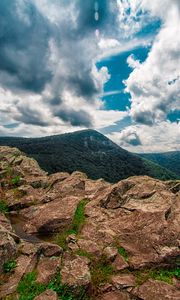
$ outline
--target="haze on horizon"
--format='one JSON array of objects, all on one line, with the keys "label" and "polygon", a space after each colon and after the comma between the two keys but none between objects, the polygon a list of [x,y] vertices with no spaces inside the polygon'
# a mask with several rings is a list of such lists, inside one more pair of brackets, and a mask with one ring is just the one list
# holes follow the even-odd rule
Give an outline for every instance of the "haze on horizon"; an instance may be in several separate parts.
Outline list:
[{"label": "haze on horizon", "polygon": [[96,129],[114,141],[123,148],[133,152],[163,152],[175,150],[180,150],[180,6],[180,0],[96,0],[0,0],[0,136],[19,136],[32,137],[59,134],[89,128]]}]

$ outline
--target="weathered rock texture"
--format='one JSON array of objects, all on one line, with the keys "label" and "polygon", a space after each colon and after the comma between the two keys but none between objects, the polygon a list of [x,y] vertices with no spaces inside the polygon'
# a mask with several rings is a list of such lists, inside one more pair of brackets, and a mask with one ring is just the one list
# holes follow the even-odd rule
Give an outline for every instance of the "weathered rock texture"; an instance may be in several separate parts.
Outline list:
[{"label": "weathered rock texture", "polygon": [[[113,185],[101,180],[94,181],[87,178],[85,174],[78,172],[71,173],[57,173],[49,176],[41,170],[36,161],[23,155],[18,149],[6,147],[0,147],[0,198],[2,210],[0,214],[0,299],[15,292],[20,281],[26,273],[36,270],[37,274],[36,282],[47,285],[60,271],[62,284],[67,285],[76,294],[79,288],[83,288],[86,296],[91,295],[96,299],[103,300],[135,300],[139,299],[143,300],[180,299],[179,282],[178,275],[180,255],[180,206],[179,181],[172,181],[164,182],[145,176],[134,176]],[[166,271],[171,277],[172,285],[159,280],[155,280],[146,275],[139,285],[138,276],[146,273],[151,274],[150,269]],[[82,224],[74,228],[72,233],[72,225],[77,208],[82,199],[88,199],[85,209],[76,216]],[[3,273],[3,265],[12,260],[17,260],[17,267],[8,274]],[[56,299],[61,296],[48,290],[34,299]],[[9,221],[14,219],[10,216],[16,216],[22,229],[18,231],[16,226]],[[95,282],[93,269],[100,265],[102,270],[97,269],[96,273],[99,274]],[[8,211],[2,207],[9,208],[9,214],[3,214]],[[56,245],[56,239],[60,241],[60,246]],[[53,236],[58,233],[59,239]],[[48,237],[49,241],[44,241]]]}]

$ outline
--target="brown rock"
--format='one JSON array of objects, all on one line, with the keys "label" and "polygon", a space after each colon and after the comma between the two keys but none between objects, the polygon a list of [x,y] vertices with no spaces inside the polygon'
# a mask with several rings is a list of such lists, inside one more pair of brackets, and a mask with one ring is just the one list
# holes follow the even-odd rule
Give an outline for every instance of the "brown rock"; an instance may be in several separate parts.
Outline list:
[{"label": "brown rock", "polygon": [[42,252],[44,256],[48,257],[57,256],[61,255],[63,253],[63,249],[59,246],[55,244],[49,243],[45,243],[47,242],[43,243],[40,246],[41,252]]},{"label": "brown rock", "polygon": [[13,231],[10,221],[8,220],[4,214],[0,213],[0,226],[4,226],[2,227],[9,231]]},{"label": "brown rock", "polygon": [[179,238],[180,230],[179,226],[180,220],[180,205],[179,196],[171,192],[164,182],[159,181],[146,176],[140,176],[130,178],[122,181],[111,187],[106,188],[103,192],[89,202],[86,207],[87,221],[82,230],[82,239],[89,240],[93,244],[98,243],[98,246],[103,248],[113,244],[114,241],[118,242],[120,246],[124,248],[128,256],[128,262],[131,267],[136,268],[152,266],[153,265],[162,267],[175,265],[177,259],[180,254],[179,247]]},{"label": "brown rock", "polygon": [[35,256],[27,256],[21,255],[17,260],[17,265],[13,274],[9,277],[7,282],[3,285],[1,286],[0,293],[0,299],[1,299],[6,296],[15,292],[19,283],[23,276],[27,273],[32,272],[37,262],[37,257]]},{"label": "brown rock", "polygon": [[112,283],[116,288],[117,289],[125,288],[130,287],[134,287],[136,285],[135,278],[132,274],[118,274],[120,275],[116,275],[112,276]]},{"label": "brown rock", "polygon": [[78,203],[80,200],[79,198],[74,196],[69,196],[71,197],[66,197],[62,199],[56,200],[40,206],[34,211],[33,210],[29,210],[30,216],[29,214],[30,221],[25,224],[24,229],[29,233],[37,233],[35,232],[44,233],[51,233],[56,232],[68,227],[71,223]]},{"label": "brown rock", "polygon": [[105,248],[103,252],[104,254],[107,258],[109,260],[113,262],[117,256],[118,255],[118,251],[117,248],[109,246]]},{"label": "brown rock", "polygon": [[128,294],[124,292],[112,292],[114,291],[106,293],[101,296],[98,297],[97,300],[130,300],[130,298]]},{"label": "brown rock", "polygon": [[90,283],[91,278],[89,269],[88,264],[89,264],[89,260],[85,257],[74,256],[66,255],[64,258],[64,264],[61,270],[62,281],[63,283],[73,287],[80,286],[88,286]]},{"label": "brown rock", "polygon": [[41,258],[38,264],[37,269],[37,280],[35,280],[39,283],[46,284],[50,283],[49,282],[56,274],[60,264],[60,262],[59,258],[52,257],[54,258]]},{"label": "brown rock", "polygon": [[119,271],[124,269],[128,267],[129,266],[127,262],[123,259],[121,255],[118,254],[113,263],[112,264],[112,265],[114,269],[114,270]]},{"label": "brown rock", "polygon": [[0,273],[3,272],[3,267],[4,263],[5,263],[14,258],[17,252],[16,245],[16,244],[14,240],[6,229],[2,226],[0,228]]},{"label": "brown rock", "polygon": [[35,300],[58,300],[58,296],[57,293],[51,290],[46,290],[46,291],[42,293],[38,296],[33,299]]},{"label": "brown rock", "polygon": [[161,281],[151,280],[151,279],[147,281],[142,285],[138,288],[135,288],[133,292],[133,294],[143,300],[153,300],[151,299],[158,300],[179,300],[180,298],[180,290],[179,290],[174,286]]}]

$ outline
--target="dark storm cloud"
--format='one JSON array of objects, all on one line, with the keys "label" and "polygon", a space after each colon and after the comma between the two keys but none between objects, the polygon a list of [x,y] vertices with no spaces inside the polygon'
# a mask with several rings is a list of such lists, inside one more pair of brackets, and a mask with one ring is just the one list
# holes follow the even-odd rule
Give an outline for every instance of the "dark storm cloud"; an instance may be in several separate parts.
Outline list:
[{"label": "dark storm cloud", "polygon": [[18,107],[19,115],[15,117],[16,120],[24,123],[25,124],[29,124],[33,125],[40,126],[44,127],[49,125],[50,124],[46,121],[43,121],[43,119],[41,113],[34,109],[30,108],[22,105]]},{"label": "dark storm cloud", "polygon": [[[44,1],[43,5],[34,0],[0,0],[0,85],[10,90],[22,93],[27,92],[41,94],[47,86],[50,86],[48,96],[43,98],[51,113],[74,126],[91,126],[92,122],[89,114],[81,110],[78,113],[70,107],[64,111],[60,112],[61,104],[65,104],[64,92],[68,91],[72,96],[79,97],[88,102],[92,103],[97,99],[101,89],[94,80],[92,74],[92,63],[97,54],[97,43],[95,35],[95,29],[97,28],[103,33],[107,32],[107,24],[109,24],[111,19],[109,0],[104,0],[98,1],[98,7],[99,19],[95,20],[94,12],[95,14],[94,0],[85,0],[87,1],[75,0],[73,2],[69,0],[60,0]],[[25,98],[22,104],[17,107],[19,111],[18,120],[27,124],[31,124],[41,126],[47,126],[46,122],[43,121],[42,114],[36,114],[33,110],[28,107],[28,103]],[[54,22],[50,17],[51,6],[54,6],[59,15]],[[46,11],[41,6],[46,6]]]},{"label": "dark storm cloud", "polygon": [[66,110],[62,109],[55,113],[55,117],[56,116],[60,117],[63,121],[68,122],[72,125],[75,126],[83,126],[90,127],[92,126],[92,122],[91,117],[86,111],[82,110],[80,110],[76,111],[71,109],[72,110]]},{"label": "dark storm cloud", "polygon": [[[38,92],[42,90],[45,84],[51,77],[50,69],[48,70],[47,58],[48,54],[48,42],[50,35],[50,30],[44,17],[39,13],[34,5],[29,1],[25,1],[21,3],[15,0],[1,0],[0,3],[0,70],[12,76],[14,80],[14,87],[18,86],[21,88]],[[0,83],[6,85],[5,81]],[[12,83],[11,82],[13,88],[13,81]]]}]

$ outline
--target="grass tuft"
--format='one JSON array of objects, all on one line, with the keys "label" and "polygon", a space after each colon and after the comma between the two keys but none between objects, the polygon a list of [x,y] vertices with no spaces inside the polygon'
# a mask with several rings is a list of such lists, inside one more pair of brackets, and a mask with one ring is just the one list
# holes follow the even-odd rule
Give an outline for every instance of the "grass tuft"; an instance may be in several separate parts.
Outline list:
[{"label": "grass tuft", "polygon": [[19,300],[32,300],[37,296],[43,292],[48,289],[50,289],[54,291],[58,294],[59,299],[64,300],[90,300],[89,296],[88,296],[85,288],[83,287],[79,287],[79,289],[74,290],[61,282],[61,277],[60,272],[57,272],[56,276],[46,285],[37,283],[36,280],[37,277],[35,272],[33,272],[25,275],[23,279],[21,281],[18,286],[17,291],[19,294]]},{"label": "grass tuft", "polygon": [[9,209],[7,204],[4,200],[0,200],[0,212],[6,214],[9,212]]},{"label": "grass tuft", "polygon": [[107,260],[107,258],[103,255],[98,261],[96,260],[93,261],[90,268],[91,274],[91,280],[94,286],[98,286],[103,283],[111,281],[110,280],[112,274],[113,276],[114,271],[113,267],[109,263]]},{"label": "grass tuft", "polygon": [[180,268],[176,268],[176,269],[169,270],[165,269],[153,269],[147,270],[149,269],[143,270],[138,270],[133,273],[136,277],[136,281],[137,285],[139,285],[143,284],[146,280],[151,279],[163,281],[169,284],[172,284],[173,282],[173,277],[175,277],[180,278]]},{"label": "grass tuft", "polygon": [[8,262],[4,263],[3,268],[4,273],[8,273],[13,271],[16,267],[17,265],[16,260],[12,259],[14,260],[9,260]]},{"label": "grass tuft", "polygon": [[36,274],[35,272],[31,272],[31,273],[26,274],[22,280],[20,282],[18,286],[17,291],[19,294],[19,300],[32,300],[37,296],[46,290],[46,286],[43,284],[37,283],[36,280]]},{"label": "grass tuft", "polygon": [[66,240],[68,236],[68,235],[73,234],[77,235],[80,231],[85,223],[86,220],[84,212],[86,204],[88,203],[88,200],[84,199],[83,198],[78,204],[71,224],[68,229],[67,229],[62,232],[58,233],[55,237],[55,242],[66,251],[68,247],[67,248],[67,244]]},{"label": "grass tuft", "polygon": [[129,261],[128,256],[125,249],[122,247],[118,247],[118,253],[123,257],[126,262],[128,262]]}]

